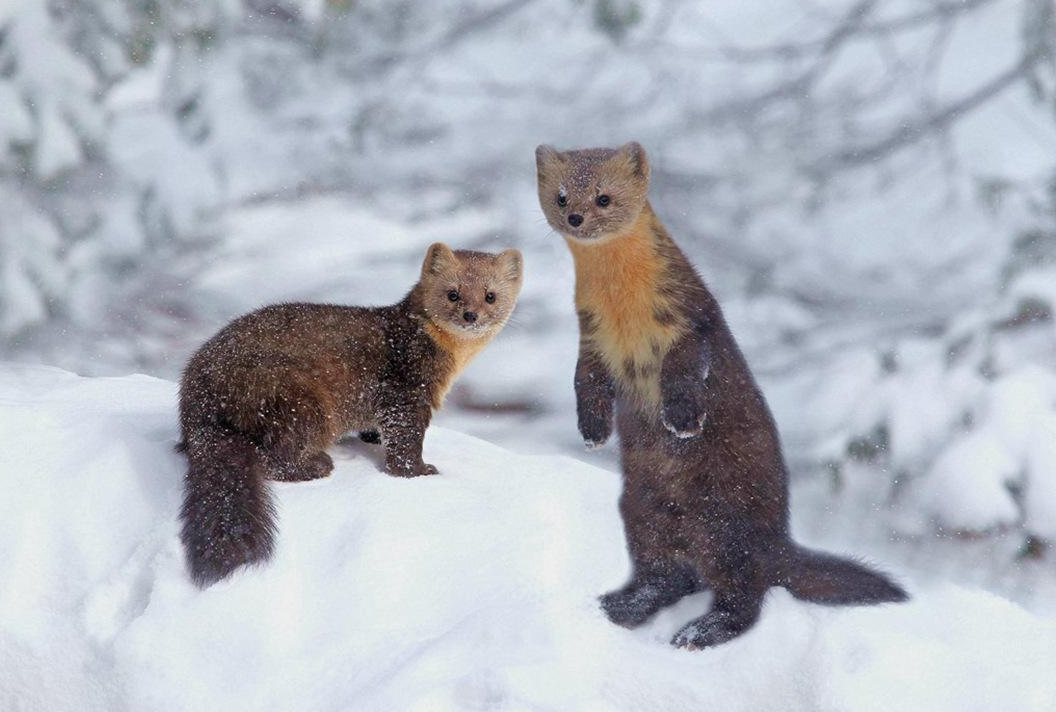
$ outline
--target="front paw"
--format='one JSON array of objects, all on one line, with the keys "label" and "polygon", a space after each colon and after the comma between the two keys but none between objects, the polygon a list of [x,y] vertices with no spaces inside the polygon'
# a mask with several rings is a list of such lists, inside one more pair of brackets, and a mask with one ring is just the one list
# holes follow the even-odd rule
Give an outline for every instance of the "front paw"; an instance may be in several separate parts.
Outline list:
[{"label": "front paw", "polygon": [[607,442],[607,438],[599,440],[596,440],[584,437],[584,446],[587,451],[593,451],[601,449]]},{"label": "front paw", "polygon": [[696,437],[702,434],[704,423],[707,415],[688,401],[675,401],[664,405],[661,412],[661,423],[667,430],[680,439],[687,439]]},{"label": "front paw", "polygon": [[579,430],[583,438],[586,449],[590,451],[603,447],[611,436],[611,426],[604,423],[596,422],[589,422],[585,423],[581,421],[579,425]]},{"label": "front paw", "polygon": [[439,470],[433,465],[424,462],[414,463],[408,463],[401,461],[390,461],[386,463],[385,470],[387,473],[393,476],[410,478],[415,477],[439,474]]}]

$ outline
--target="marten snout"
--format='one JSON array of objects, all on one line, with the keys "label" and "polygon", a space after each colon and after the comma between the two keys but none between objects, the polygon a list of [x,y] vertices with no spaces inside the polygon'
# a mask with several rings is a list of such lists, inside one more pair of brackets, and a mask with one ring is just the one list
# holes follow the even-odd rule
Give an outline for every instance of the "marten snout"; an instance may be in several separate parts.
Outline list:
[{"label": "marten snout", "polygon": [[567,220],[569,224],[573,227],[578,227],[582,224],[584,219],[583,216],[577,213],[573,213],[568,216]]},{"label": "marten snout", "polygon": [[477,313],[470,311],[465,311],[463,314],[463,319],[467,322],[472,323],[477,320]]}]

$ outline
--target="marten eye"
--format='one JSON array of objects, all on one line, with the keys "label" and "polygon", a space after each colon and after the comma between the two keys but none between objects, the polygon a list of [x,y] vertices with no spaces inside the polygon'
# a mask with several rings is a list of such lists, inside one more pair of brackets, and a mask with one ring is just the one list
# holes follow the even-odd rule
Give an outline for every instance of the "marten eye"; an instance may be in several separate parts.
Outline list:
[{"label": "marten eye", "polygon": [[557,200],[557,204],[561,207],[565,207],[568,201],[566,196],[563,194],[559,194]]},{"label": "marten eye", "polygon": [[611,201],[610,197],[604,194],[597,197],[596,201],[597,205],[601,207],[605,207],[609,205]]},{"label": "marten eye", "polygon": [[459,300],[460,296],[459,292],[455,290],[452,290],[447,293],[447,297],[451,302],[455,302]]},{"label": "marten eye", "polygon": [[485,296],[485,301],[490,304],[495,302],[495,300],[496,296],[495,296],[494,292],[487,292]]}]

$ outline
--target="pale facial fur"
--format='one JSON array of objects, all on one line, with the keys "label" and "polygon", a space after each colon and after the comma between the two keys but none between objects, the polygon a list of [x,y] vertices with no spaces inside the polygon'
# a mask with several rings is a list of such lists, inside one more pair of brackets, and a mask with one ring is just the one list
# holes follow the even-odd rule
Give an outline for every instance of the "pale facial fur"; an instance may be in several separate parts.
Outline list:
[{"label": "pale facial fur", "polygon": [[[551,227],[565,237],[585,243],[596,243],[631,229],[647,201],[650,171],[647,155],[643,147],[636,142],[630,142],[617,149],[587,149],[559,152],[549,146],[541,145],[536,150],[539,195],[541,207]],[[608,197],[608,204],[604,205],[603,195]]]},{"label": "pale facial fur", "polygon": [[454,251],[442,243],[435,243],[429,249],[423,264],[421,278],[422,296],[426,314],[435,326],[459,338],[473,339],[492,335],[504,326],[514,308],[523,281],[523,257],[517,249],[509,249],[497,254],[465,250]]}]

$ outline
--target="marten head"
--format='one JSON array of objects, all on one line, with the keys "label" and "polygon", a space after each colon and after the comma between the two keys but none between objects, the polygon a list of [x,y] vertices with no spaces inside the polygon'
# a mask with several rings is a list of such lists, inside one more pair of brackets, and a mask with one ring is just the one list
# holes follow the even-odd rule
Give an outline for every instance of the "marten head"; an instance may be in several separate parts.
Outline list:
[{"label": "marten head", "polygon": [[470,339],[494,335],[506,322],[513,310],[522,285],[523,271],[523,259],[519,250],[509,249],[497,254],[466,250],[453,250],[443,243],[435,243],[428,249],[423,265],[419,286],[425,314],[437,328],[457,337]]},{"label": "marten head", "polygon": [[647,200],[650,170],[645,150],[638,142],[630,142],[617,149],[588,149],[559,152],[547,145],[540,145],[536,150],[539,197],[543,212],[552,228],[568,238],[583,242],[597,242],[628,230],[638,218]]}]

